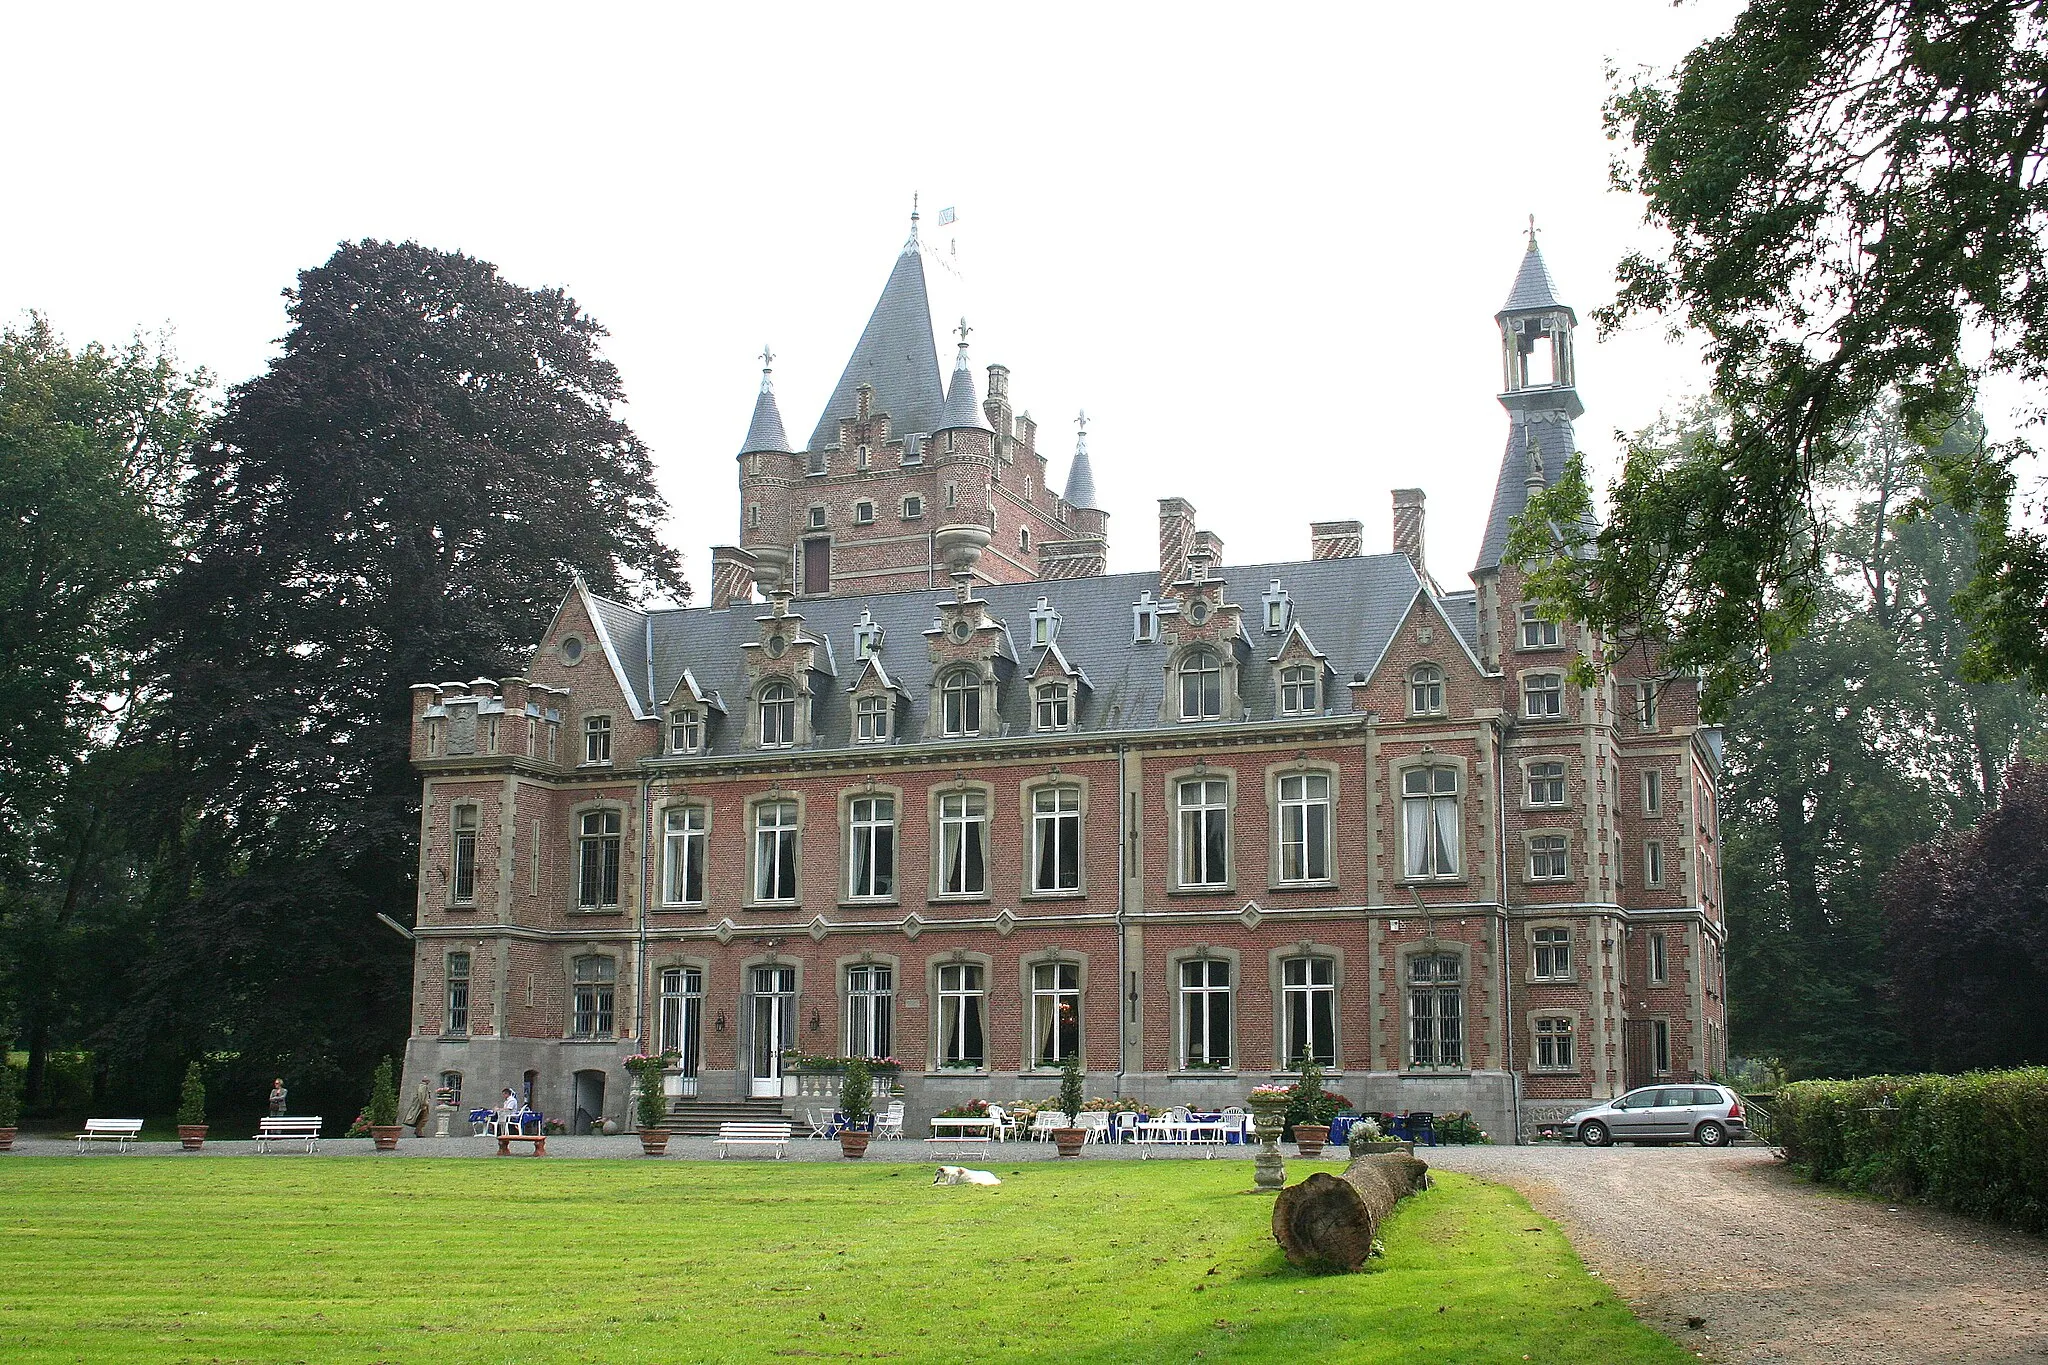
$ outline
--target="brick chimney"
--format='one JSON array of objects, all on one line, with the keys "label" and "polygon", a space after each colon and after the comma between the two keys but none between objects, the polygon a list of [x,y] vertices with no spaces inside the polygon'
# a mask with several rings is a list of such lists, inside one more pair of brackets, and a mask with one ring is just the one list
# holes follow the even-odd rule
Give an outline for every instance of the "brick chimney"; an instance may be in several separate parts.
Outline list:
[{"label": "brick chimney", "polygon": [[1162,587],[1185,578],[1188,552],[1193,545],[1196,531],[1194,507],[1183,498],[1162,498],[1159,503],[1159,569]]},{"label": "brick chimney", "polygon": [[1393,489],[1393,545],[1395,550],[1409,558],[1420,577],[1427,578],[1424,537],[1424,512],[1425,494],[1422,489]]},{"label": "brick chimney", "polygon": [[1223,562],[1223,541],[1216,533],[1206,530],[1198,530],[1195,534],[1192,548],[1206,553],[1208,576],[1219,578]]},{"label": "brick chimney", "polygon": [[1039,541],[1040,579],[1066,579],[1103,576],[1106,571],[1106,540],[1099,536],[1082,536],[1069,539]]},{"label": "brick chimney", "polygon": [[713,546],[712,551],[712,582],[710,604],[711,609],[725,609],[735,602],[746,603],[751,601],[754,587],[755,559],[749,552],[731,546]]},{"label": "brick chimney", "polygon": [[1318,522],[1311,524],[1311,559],[1320,560],[1359,557],[1362,552],[1362,522],[1354,520]]}]

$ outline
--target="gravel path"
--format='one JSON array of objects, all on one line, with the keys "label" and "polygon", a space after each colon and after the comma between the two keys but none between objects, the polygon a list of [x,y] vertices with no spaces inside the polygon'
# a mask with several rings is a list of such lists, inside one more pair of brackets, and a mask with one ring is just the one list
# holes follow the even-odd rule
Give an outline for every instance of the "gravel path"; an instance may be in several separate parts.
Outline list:
[{"label": "gravel path", "polygon": [[1437,1166],[1506,1182],[1563,1225],[1586,1263],[1615,1286],[1645,1320],[1712,1361],[1918,1365],[1922,1362],[2048,1362],[2048,1242],[1933,1211],[1831,1192],[1799,1180],[1764,1148],[1626,1147],[1603,1149],[1539,1146],[1444,1148],[1419,1152]]}]

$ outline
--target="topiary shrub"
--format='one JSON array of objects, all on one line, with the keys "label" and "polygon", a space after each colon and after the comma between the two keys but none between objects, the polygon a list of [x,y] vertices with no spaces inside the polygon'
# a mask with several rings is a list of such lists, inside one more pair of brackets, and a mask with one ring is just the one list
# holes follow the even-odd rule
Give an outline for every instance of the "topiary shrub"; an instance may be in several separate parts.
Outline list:
[{"label": "topiary shrub", "polygon": [[398,1101],[392,1059],[387,1056],[380,1063],[373,1077],[366,1113],[371,1127],[390,1127],[398,1124]]},{"label": "topiary shrub", "polygon": [[1059,1109],[1066,1116],[1068,1128],[1079,1126],[1079,1113],[1084,1112],[1084,1079],[1080,1056],[1070,1052],[1061,1062],[1061,1076],[1059,1098]]},{"label": "topiary shrub", "polygon": [[865,1124],[873,1115],[873,1080],[868,1064],[862,1059],[852,1059],[847,1065],[840,1099],[839,1110],[847,1126],[857,1128]]},{"label": "topiary shrub", "polygon": [[176,1122],[181,1126],[204,1126],[207,1122],[205,1115],[205,1090],[201,1068],[197,1060],[190,1062],[182,1084]]}]

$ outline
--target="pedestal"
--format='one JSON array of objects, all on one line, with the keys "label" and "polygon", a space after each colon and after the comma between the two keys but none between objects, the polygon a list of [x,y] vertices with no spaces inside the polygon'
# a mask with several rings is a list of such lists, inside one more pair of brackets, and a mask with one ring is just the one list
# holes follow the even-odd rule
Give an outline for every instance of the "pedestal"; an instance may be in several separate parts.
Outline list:
[{"label": "pedestal", "polygon": [[1280,1147],[1280,1137],[1285,1124],[1285,1106],[1271,1110],[1254,1109],[1259,1142],[1259,1148],[1254,1158],[1255,1184],[1261,1190],[1276,1192],[1285,1187],[1287,1179]]},{"label": "pedestal", "polygon": [[446,1138],[450,1136],[450,1127],[455,1111],[454,1106],[438,1105],[434,1108],[435,1124],[433,1136],[437,1138]]}]

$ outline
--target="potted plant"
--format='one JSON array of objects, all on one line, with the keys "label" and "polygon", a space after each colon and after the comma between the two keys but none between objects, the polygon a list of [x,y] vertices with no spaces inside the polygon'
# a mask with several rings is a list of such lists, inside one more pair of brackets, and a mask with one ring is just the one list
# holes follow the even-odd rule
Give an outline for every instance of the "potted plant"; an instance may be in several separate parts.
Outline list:
[{"label": "potted plant", "polygon": [[0,1152],[10,1151],[16,1134],[19,1112],[19,1097],[17,1077],[13,1069],[6,1061],[4,1055],[0,1055]]},{"label": "potted plant", "polygon": [[662,1079],[666,1069],[679,1057],[677,1053],[636,1054],[625,1059],[624,1065],[637,1081],[636,1104],[639,1123],[638,1130],[644,1153],[649,1156],[663,1156],[670,1136],[664,1122],[667,1112],[667,1098],[662,1089]]},{"label": "potted plant", "polygon": [[873,1082],[866,1060],[855,1058],[847,1062],[839,1106],[843,1124],[837,1135],[844,1158],[857,1159],[864,1156],[872,1136],[864,1126],[872,1117]]},{"label": "potted plant", "polygon": [[1325,1092],[1322,1085],[1323,1072],[1321,1066],[1304,1054],[1300,1066],[1300,1077],[1294,1087],[1288,1115],[1293,1121],[1293,1131],[1299,1154],[1305,1158],[1319,1156],[1329,1136],[1329,1116],[1324,1113]]},{"label": "potted plant", "polygon": [[380,1063],[374,1075],[366,1112],[370,1131],[376,1151],[383,1152],[395,1150],[402,1129],[398,1121],[398,1101],[392,1059],[387,1056]]},{"label": "potted plant", "polygon": [[205,1114],[205,1092],[200,1064],[194,1061],[189,1064],[182,1086],[177,1115],[177,1128],[183,1151],[201,1151],[208,1129]]},{"label": "potted plant", "polygon": [[1087,1130],[1079,1126],[1079,1116],[1085,1103],[1081,1059],[1077,1053],[1070,1053],[1062,1059],[1058,1107],[1067,1119],[1067,1127],[1052,1129],[1052,1136],[1060,1157],[1078,1157],[1086,1139]]}]

